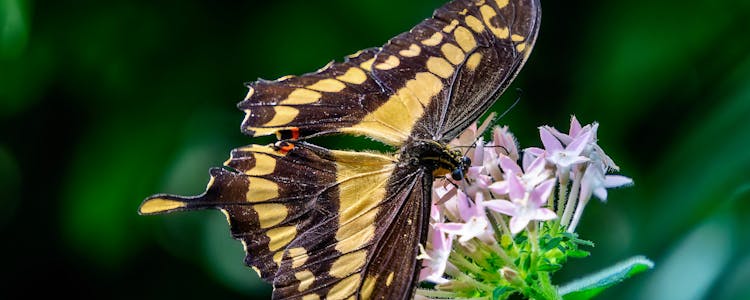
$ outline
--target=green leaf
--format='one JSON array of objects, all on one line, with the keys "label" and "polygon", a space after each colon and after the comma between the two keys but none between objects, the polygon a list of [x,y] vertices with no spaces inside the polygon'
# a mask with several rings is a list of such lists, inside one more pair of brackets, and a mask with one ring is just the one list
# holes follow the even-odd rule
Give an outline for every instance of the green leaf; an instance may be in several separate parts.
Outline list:
[{"label": "green leaf", "polygon": [[505,299],[508,298],[503,296],[509,291],[508,287],[504,286],[501,286],[494,289],[492,297],[493,300]]},{"label": "green leaf", "polygon": [[591,247],[595,247],[595,245],[592,241],[575,238],[574,237],[573,242],[579,245],[583,245]]},{"label": "green leaf", "polygon": [[554,264],[550,263],[552,264],[543,264],[538,267],[538,271],[549,272],[551,273],[560,270],[562,267],[562,265],[558,264]]},{"label": "green leaf", "polygon": [[543,239],[542,242],[541,249],[545,252],[550,250],[558,246],[562,240],[561,236],[547,240]]},{"label": "green leaf", "polygon": [[576,258],[584,258],[589,256],[590,254],[590,252],[582,250],[570,250],[572,251],[568,251],[567,254],[569,257]]},{"label": "green leaf", "polygon": [[596,273],[569,283],[563,286],[558,289],[559,294],[566,300],[581,300],[590,299],[600,293],[604,290],[634,275],[653,268],[654,263],[648,259],[642,256],[636,256]]}]

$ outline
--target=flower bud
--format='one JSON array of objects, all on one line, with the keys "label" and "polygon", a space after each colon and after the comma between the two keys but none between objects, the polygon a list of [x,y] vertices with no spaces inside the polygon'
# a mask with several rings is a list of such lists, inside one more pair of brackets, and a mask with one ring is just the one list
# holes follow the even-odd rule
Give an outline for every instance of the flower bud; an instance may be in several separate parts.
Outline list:
[{"label": "flower bud", "polygon": [[523,285],[523,282],[518,273],[518,272],[506,266],[506,267],[501,268],[500,272],[502,277],[510,283],[515,286],[519,286]]}]

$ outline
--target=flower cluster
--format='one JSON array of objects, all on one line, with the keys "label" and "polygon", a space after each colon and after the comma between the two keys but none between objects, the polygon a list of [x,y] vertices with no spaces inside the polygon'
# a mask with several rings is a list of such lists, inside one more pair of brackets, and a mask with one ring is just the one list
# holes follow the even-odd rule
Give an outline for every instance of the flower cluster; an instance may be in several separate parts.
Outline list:
[{"label": "flower cluster", "polygon": [[419,257],[424,265],[419,278],[426,283],[417,293],[417,299],[480,298],[504,299],[516,294],[535,299],[560,299],[555,288],[550,281],[550,274],[558,270],[568,257],[586,257],[588,252],[577,249],[580,244],[591,246],[590,242],[578,239],[575,230],[585,207],[593,196],[606,201],[607,189],[632,184],[632,179],[623,176],[607,174],[620,169],[597,143],[598,123],[583,126],[572,116],[568,134],[548,126],[538,128],[543,148],[532,147],[519,151],[515,137],[504,127],[493,128],[490,142],[483,142],[482,134],[488,126],[488,121],[481,126],[473,125],[450,144],[454,147],[474,145],[465,155],[473,161],[461,181],[443,177],[434,182],[430,232],[427,244]]}]

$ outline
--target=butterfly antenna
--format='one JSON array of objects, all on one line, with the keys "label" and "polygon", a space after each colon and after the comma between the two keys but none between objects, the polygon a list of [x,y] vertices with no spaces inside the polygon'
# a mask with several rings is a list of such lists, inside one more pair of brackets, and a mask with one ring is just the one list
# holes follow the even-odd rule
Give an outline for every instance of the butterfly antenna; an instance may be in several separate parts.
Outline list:
[{"label": "butterfly antenna", "polygon": [[500,119],[501,119],[513,109],[520,101],[522,97],[524,92],[523,91],[521,88],[517,88],[516,90],[518,94],[515,100],[510,107],[509,107],[497,118]]},{"label": "butterfly antenna", "polygon": [[[463,154],[465,157],[469,150],[475,147],[479,139],[483,136],[484,132],[489,126],[489,120],[494,124],[495,120],[494,112],[492,112],[485,122],[480,126],[481,132],[473,142],[470,146],[461,146],[468,148]],[[519,88],[516,89],[518,95],[513,103],[501,114],[496,119],[499,120],[505,117],[520,101],[523,95],[523,90]],[[506,151],[507,153],[507,148]]]}]

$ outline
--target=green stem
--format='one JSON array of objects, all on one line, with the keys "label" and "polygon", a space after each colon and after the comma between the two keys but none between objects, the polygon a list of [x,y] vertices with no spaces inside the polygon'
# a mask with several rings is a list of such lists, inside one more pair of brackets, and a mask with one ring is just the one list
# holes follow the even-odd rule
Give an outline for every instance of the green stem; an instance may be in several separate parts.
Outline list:
[{"label": "green stem", "polygon": [[536,272],[537,267],[536,262],[537,264],[537,259],[540,255],[540,250],[537,232],[537,222],[532,220],[527,227],[528,239],[531,245],[531,253],[530,257],[531,261],[531,270],[526,271],[532,272]]},{"label": "green stem", "polygon": [[505,217],[502,215],[493,211],[488,211],[487,216],[493,229],[495,233],[495,239],[499,241],[501,240],[503,235],[510,233],[509,228],[507,226]]},{"label": "green stem", "polygon": [[541,293],[545,296],[545,299],[556,300],[561,300],[562,298],[557,291],[556,287],[551,283],[550,274],[546,272],[538,272],[539,284],[539,289]]},{"label": "green stem", "polygon": [[[557,215],[560,216],[563,214],[563,208],[567,202],[568,202],[566,198],[567,192],[567,187],[569,180],[569,176],[566,171],[564,174],[560,174],[559,179],[559,184],[557,204]],[[549,203],[550,207],[552,207],[552,203]]]},{"label": "green stem", "polygon": [[495,243],[491,245],[490,245],[495,253],[497,253],[501,258],[505,264],[505,266],[511,267],[515,267],[513,261],[508,255],[502,247],[496,243]]},{"label": "green stem", "polygon": [[475,288],[486,291],[492,292],[495,289],[492,286],[482,283],[467,275],[459,270],[454,270],[446,269],[446,273],[454,279],[454,281],[460,282],[464,284],[467,284]]},{"label": "green stem", "polygon": [[433,298],[445,298],[456,299],[457,294],[453,292],[446,291],[442,291],[426,289],[420,289],[422,288],[418,289],[417,289],[416,293],[423,296]]},{"label": "green stem", "polygon": [[449,257],[450,262],[460,269],[466,270],[474,273],[478,275],[485,273],[481,268],[469,261],[462,255],[459,254],[452,250]]}]

